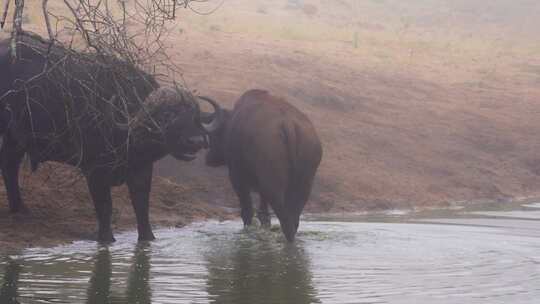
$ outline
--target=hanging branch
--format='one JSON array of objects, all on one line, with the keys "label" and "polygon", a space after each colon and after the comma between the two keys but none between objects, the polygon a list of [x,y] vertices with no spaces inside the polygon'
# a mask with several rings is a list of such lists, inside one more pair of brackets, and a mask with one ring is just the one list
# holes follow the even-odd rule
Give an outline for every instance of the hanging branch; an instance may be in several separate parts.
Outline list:
[{"label": "hanging branch", "polygon": [[13,22],[14,25],[12,31],[11,43],[10,45],[11,49],[12,61],[16,61],[17,59],[17,40],[18,36],[22,31],[22,24],[24,5],[24,0],[15,0],[15,6]]},{"label": "hanging branch", "polygon": [[[163,41],[169,31],[168,25],[177,17],[176,9],[189,8],[189,2],[204,2],[205,0],[111,0],[54,0],[57,5],[49,11],[50,0],[40,0],[47,40],[35,34],[23,32],[23,12],[25,0],[5,0],[4,7],[6,13],[11,1],[15,3],[10,45],[12,61],[20,57],[19,50],[23,47],[32,48],[32,56],[40,56],[44,59],[43,70],[24,81],[19,79],[10,91],[3,95],[20,93],[25,100],[19,105],[25,105],[33,136],[40,136],[35,134],[31,116],[39,111],[47,111],[48,104],[35,105],[38,101],[31,99],[29,92],[37,86],[45,84],[57,90],[62,97],[65,129],[46,135],[74,146],[73,163],[80,163],[83,158],[83,134],[90,123],[106,143],[108,152],[115,156],[112,166],[117,166],[126,161],[126,151],[130,142],[120,143],[113,136],[111,130],[123,124],[128,126],[128,138],[135,122],[150,114],[145,109],[145,96],[139,96],[139,87],[134,88],[134,78],[137,86],[146,87],[146,91],[157,86],[157,79],[162,84],[173,84],[181,76],[180,69],[173,63],[167,52]],[[154,122],[154,128],[167,128]]]},{"label": "hanging branch", "polygon": [[2,16],[0,18],[0,29],[3,29],[7,16],[9,8],[9,3],[10,5],[11,0],[5,0],[4,3],[4,10]]},{"label": "hanging branch", "polygon": [[53,29],[52,31],[49,15],[47,7],[48,1],[49,0],[43,0],[42,5],[42,9],[46,26],[49,37],[52,43],[55,39],[55,35],[53,33]]}]

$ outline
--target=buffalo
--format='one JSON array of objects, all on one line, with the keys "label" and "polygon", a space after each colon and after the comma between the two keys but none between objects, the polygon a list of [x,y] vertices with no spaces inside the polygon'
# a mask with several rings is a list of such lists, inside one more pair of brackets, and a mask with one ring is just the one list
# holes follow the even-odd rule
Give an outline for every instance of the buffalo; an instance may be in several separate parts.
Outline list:
[{"label": "buffalo", "polygon": [[230,181],[240,201],[241,215],[244,225],[251,225],[254,212],[251,199],[251,192],[258,192],[260,196],[260,207],[256,215],[264,227],[270,227],[270,217],[267,204],[270,204],[280,223],[282,231],[288,241],[293,242],[298,229],[300,215],[309,197],[316,172],[322,157],[322,146],[316,131],[307,116],[283,99],[273,96],[264,90],[250,90],[242,95],[232,110],[223,110],[222,125],[209,135],[210,148],[206,155],[206,164],[213,167],[225,165],[229,168]]},{"label": "buffalo", "polygon": [[194,159],[194,154],[207,146],[207,134],[218,126],[220,118],[220,107],[212,100],[205,98],[214,108],[213,119],[208,119],[208,113],[201,113],[197,100],[193,95],[176,88],[160,88],[155,78],[132,64],[109,55],[77,52],[51,42],[31,33],[22,33],[17,43],[17,58],[13,58],[8,40],[0,41],[0,130],[3,136],[3,143],[0,152],[0,163],[11,212],[18,212],[27,210],[21,199],[18,181],[19,168],[24,155],[28,155],[34,171],[41,162],[52,161],[69,164],[80,169],[85,178],[94,204],[98,222],[98,241],[114,242],[111,226],[112,203],[111,198],[111,187],[126,183],[136,216],[139,240],[153,240],[154,236],[149,221],[149,197],[154,162],[169,154],[178,159],[188,161]]}]

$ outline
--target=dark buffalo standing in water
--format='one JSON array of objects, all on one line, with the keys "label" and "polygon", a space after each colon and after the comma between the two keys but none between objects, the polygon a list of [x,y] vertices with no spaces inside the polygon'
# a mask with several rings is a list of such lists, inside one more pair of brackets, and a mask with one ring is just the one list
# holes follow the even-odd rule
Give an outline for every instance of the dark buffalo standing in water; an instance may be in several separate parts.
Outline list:
[{"label": "dark buffalo standing in water", "polygon": [[95,54],[74,53],[60,46],[50,46],[49,42],[27,32],[19,38],[17,50],[18,59],[12,58],[8,40],[0,41],[0,105],[1,112],[0,127],[3,137],[3,144],[0,153],[1,168],[8,196],[10,211],[17,212],[26,209],[21,199],[18,182],[19,167],[24,155],[28,154],[34,170],[40,162],[53,161],[69,164],[80,168],[85,177],[94,203],[98,221],[98,240],[107,242],[114,241],[111,225],[112,204],[110,187],[127,183],[133,207],[136,214],[139,240],[153,240],[154,236],[149,221],[149,197],[154,162],[168,154],[183,160],[193,160],[194,154],[206,145],[205,135],[216,127],[220,116],[219,106],[213,102],[215,120],[206,124],[202,122],[199,107],[193,96],[179,90],[159,88],[155,78],[130,64],[111,57],[101,58],[111,64],[96,64]]},{"label": "dark buffalo standing in water", "polygon": [[252,223],[253,211],[250,193],[254,191],[260,194],[261,204],[257,214],[263,226],[270,227],[269,203],[280,221],[282,230],[288,241],[293,241],[298,228],[300,215],[309,197],[316,172],[322,157],[322,145],[310,120],[301,112],[283,99],[272,96],[267,91],[251,90],[242,95],[235,105],[233,111],[223,110],[223,123],[218,129],[210,134],[210,149],[206,156],[206,164],[210,166],[227,165],[231,182],[240,202],[242,219],[246,226]]}]

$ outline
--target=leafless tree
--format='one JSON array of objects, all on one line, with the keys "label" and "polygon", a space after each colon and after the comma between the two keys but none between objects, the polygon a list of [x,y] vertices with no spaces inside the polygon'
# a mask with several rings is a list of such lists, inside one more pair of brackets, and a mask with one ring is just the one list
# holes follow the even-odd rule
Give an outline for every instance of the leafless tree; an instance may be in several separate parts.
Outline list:
[{"label": "leafless tree", "polygon": [[[147,110],[144,102],[130,86],[133,73],[145,72],[138,77],[145,80],[148,74],[163,84],[173,84],[182,83],[180,70],[167,55],[164,39],[173,27],[179,9],[190,9],[197,12],[193,4],[199,2],[207,2],[208,0],[8,0],[0,0],[4,2],[0,9],[0,25],[11,24],[10,48],[12,61],[19,59],[18,48],[22,45],[29,46],[46,59],[46,63],[41,73],[25,81],[18,81],[12,90],[0,97],[0,103],[5,95],[28,90],[46,76],[50,82],[56,82],[58,87],[64,90],[63,95],[69,96],[73,93],[67,82],[78,81],[87,95],[85,105],[79,104],[82,97],[78,96],[78,104],[65,104],[65,115],[74,143],[79,142],[81,136],[77,122],[82,120],[81,115],[101,123],[102,137],[110,136],[110,126],[117,126],[123,124],[130,127],[138,114]],[[98,88],[103,84],[88,82],[96,78],[91,73],[96,69],[77,69],[72,67],[79,63],[88,66],[99,66],[111,76],[115,94],[111,99],[104,100],[103,94],[94,88]],[[25,8],[36,9],[36,3],[41,11],[45,38],[23,31]],[[126,155],[119,155],[117,161],[121,163]],[[191,94],[182,89],[182,94],[191,98]],[[84,111],[74,111],[74,107],[89,109]],[[111,153],[115,153],[118,147],[110,147]],[[28,115],[32,116],[31,107],[28,105]],[[103,109],[104,102],[109,104],[107,109]],[[8,11],[14,13],[10,21]],[[82,157],[78,152],[72,157]],[[73,100],[76,98],[65,98],[65,100]],[[222,2],[215,5],[220,6]]]},{"label": "leafless tree", "polygon": [[55,5],[54,11],[49,9],[49,0],[4,0],[3,12],[0,16],[0,24],[3,28],[6,22],[10,3],[13,8],[13,16],[11,33],[12,41],[11,45],[12,55],[16,55],[16,42],[23,26],[23,12],[26,6],[41,2],[41,8],[48,39],[53,43],[59,43],[70,49],[85,52],[91,51],[101,56],[112,56],[155,73],[175,74],[174,67],[164,51],[163,39],[173,22],[177,17],[177,9],[190,8],[197,12],[191,5],[195,2],[205,2],[209,0],[53,0]]}]

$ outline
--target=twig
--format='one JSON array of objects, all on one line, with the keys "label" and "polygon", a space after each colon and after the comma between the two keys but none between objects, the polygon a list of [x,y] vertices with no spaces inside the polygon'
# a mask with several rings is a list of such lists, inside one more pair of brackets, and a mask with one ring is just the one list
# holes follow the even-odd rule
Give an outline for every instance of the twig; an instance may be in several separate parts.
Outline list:
[{"label": "twig", "polygon": [[3,29],[7,16],[9,8],[9,3],[10,5],[11,0],[5,0],[4,3],[4,10],[2,16],[0,20],[0,29]]},{"label": "twig", "polygon": [[42,3],[42,8],[45,21],[48,34],[51,41],[51,43],[53,43],[55,39],[51,25],[47,8],[48,0],[43,0]]},{"label": "twig", "polygon": [[15,62],[17,59],[17,44],[18,36],[22,31],[22,21],[24,6],[24,0],[15,0],[14,22],[13,20],[14,25],[12,31],[11,44],[11,48],[12,62]]},{"label": "twig", "polygon": [[[83,164],[85,151],[83,137],[89,128],[100,135],[107,152],[111,157],[108,165],[115,167],[126,163],[131,140],[139,135],[132,132],[131,128],[148,127],[151,132],[161,133],[169,127],[151,115],[155,115],[145,102],[145,98],[134,84],[133,79],[145,80],[148,87],[153,87],[156,77],[163,84],[176,83],[176,79],[182,80],[180,68],[173,64],[163,41],[169,32],[169,22],[176,17],[176,8],[190,8],[189,2],[204,2],[205,0],[132,0],[128,2],[121,0],[58,0],[65,8],[48,10],[48,0],[41,0],[41,7],[49,40],[22,31],[24,0],[4,0],[5,16],[10,2],[14,1],[15,9],[11,41],[12,59],[17,60],[22,47],[31,48],[34,54],[44,60],[42,70],[32,77],[18,81],[0,99],[10,94],[20,94],[22,100],[12,107],[24,107],[22,116],[19,108],[17,115],[26,120],[34,140],[46,135],[49,141],[68,146],[72,149],[67,157],[75,165]],[[42,115],[50,110],[62,110],[64,117],[51,117],[51,122],[54,126],[48,134],[42,134],[35,128],[33,115]],[[44,100],[36,100],[35,92],[45,84],[63,98],[53,107]],[[125,123],[127,127],[126,137],[120,140],[111,130]],[[41,153],[47,154],[53,145]],[[143,126],[137,120],[145,120]],[[9,100],[6,108],[10,107]]]}]

